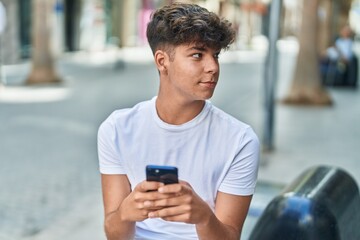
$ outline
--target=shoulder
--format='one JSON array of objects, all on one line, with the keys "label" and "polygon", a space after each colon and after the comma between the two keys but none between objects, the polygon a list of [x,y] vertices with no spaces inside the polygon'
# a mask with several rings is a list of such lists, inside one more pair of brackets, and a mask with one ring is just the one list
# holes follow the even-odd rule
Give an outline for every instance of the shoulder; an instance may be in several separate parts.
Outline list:
[{"label": "shoulder", "polygon": [[251,129],[251,127],[247,124],[234,117],[229,114],[225,112],[219,108],[213,105],[211,105],[210,109],[210,113],[213,120],[217,122],[218,124],[229,127],[235,129],[247,131],[247,129]]},{"label": "shoulder", "polygon": [[240,141],[244,143],[251,141],[257,143],[259,142],[257,135],[251,126],[243,122],[227,113],[213,105],[212,104],[210,110],[211,118],[215,128],[219,129],[223,134],[225,134],[230,137],[231,136],[236,138]]},{"label": "shoulder", "polygon": [[150,100],[148,101],[141,102],[130,108],[119,109],[114,111],[102,122],[100,126],[99,131],[104,131],[120,127],[124,128],[128,127],[138,120],[140,120],[144,118],[142,117],[150,112],[151,102]]}]

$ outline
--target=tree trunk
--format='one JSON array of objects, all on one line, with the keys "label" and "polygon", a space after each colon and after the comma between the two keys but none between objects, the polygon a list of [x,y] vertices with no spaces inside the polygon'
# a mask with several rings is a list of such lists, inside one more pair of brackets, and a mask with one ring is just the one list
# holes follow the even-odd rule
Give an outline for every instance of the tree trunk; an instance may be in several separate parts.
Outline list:
[{"label": "tree trunk", "polygon": [[54,64],[54,60],[50,48],[50,25],[51,16],[50,16],[53,4],[53,1],[43,0],[33,0],[32,4],[33,14],[33,24],[32,37],[33,41],[32,46],[32,70],[26,81],[27,84],[50,83],[56,83],[61,81],[61,80],[55,71]]},{"label": "tree trunk", "polygon": [[284,103],[289,104],[312,105],[329,105],[333,102],[330,97],[321,84],[318,59],[318,44],[317,38],[318,24],[318,8],[319,0],[304,0],[302,23],[299,38],[300,47],[293,81],[289,92],[283,101]]}]

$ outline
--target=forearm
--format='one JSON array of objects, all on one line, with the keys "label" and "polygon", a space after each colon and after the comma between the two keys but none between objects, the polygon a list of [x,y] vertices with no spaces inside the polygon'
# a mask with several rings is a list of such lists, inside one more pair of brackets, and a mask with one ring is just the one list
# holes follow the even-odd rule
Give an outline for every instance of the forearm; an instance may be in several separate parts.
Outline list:
[{"label": "forearm", "polygon": [[104,226],[106,235],[108,240],[126,240],[133,239],[135,231],[135,222],[127,221],[122,219],[121,214],[118,210],[108,214],[105,218],[105,221]]},{"label": "forearm", "polygon": [[209,218],[207,222],[200,224],[196,224],[196,229],[199,239],[214,240],[220,239],[229,240],[239,240],[240,236],[240,233],[234,228],[225,224],[224,224],[219,220],[218,219],[215,214],[212,214]]}]

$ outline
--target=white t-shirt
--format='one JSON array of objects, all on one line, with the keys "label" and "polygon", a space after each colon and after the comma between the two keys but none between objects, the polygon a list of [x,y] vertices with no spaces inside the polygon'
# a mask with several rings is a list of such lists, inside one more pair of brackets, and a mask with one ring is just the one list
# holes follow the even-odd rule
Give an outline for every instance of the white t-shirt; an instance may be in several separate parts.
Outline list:
[{"label": "white t-shirt", "polygon": [[[169,165],[178,167],[179,180],[188,181],[197,194],[214,210],[217,191],[237,195],[253,195],[256,183],[259,158],[259,142],[257,137],[250,127],[220,110],[207,101],[201,113],[190,121],[181,125],[172,125],[164,122],[158,117],[155,105],[156,97],[151,100],[140,103],[130,109],[124,109],[113,112],[100,126],[98,134],[98,151],[101,174],[126,174],[133,188],[139,183],[145,179],[145,166],[149,164],[158,165]],[[159,219],[148,219],[136,224],[136,239],[197,239],[195,226],[191,224],[169,222]]]},{"label": "white t-shirt", "polygon": [[340,52],[342,56],[343,57],[348,60],[350,60],[353,56],[353,43],[351,39],[344,38],[340,38],[336,40],[335,45],[336,47]]}]

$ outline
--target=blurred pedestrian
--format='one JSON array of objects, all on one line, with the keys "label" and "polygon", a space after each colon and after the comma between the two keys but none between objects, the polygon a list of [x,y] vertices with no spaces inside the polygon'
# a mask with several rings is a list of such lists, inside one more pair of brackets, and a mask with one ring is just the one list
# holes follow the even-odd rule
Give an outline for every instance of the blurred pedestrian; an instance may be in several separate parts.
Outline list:
[{"label": "blurred pedestrian", "polygon": [[[159,75],[160,84],[157,96],[148,101],[142,102],[129,109],[116,110],[100,126],[98,134],[98,147],[105,213],[105,229],[108,239],[239,239],[255,187],[259,157],[259,141],[251,127],[223,112],[208,101],[212,96],[218,81],[220,72],[218,58],[220,51],[229,47],[234,41],[235,33],[229,22],[199,6],[191,4],[177,3],[159,9],[154,12],[147,29],[147,36]],[[158,182],[145,181],[145,168],[147,164],[176,166],[179,170],[180,183],[164,185]]]},{"label": "blurred pedestrian", "polygon": [[[331,84],[336,85],[348,86],[357,87],[358,62],[357,58],[354,53],[353,48],[353,33],[350,27],[346,25],[340,30],[339,37],[335,41],[333,45],[327,49],[326,54],[325,62],[322,63],[326,64],[324,71],[325,77],[326,78],[332,77]],[[324,81],[329,81],[329,79],[324,79]]]}]

